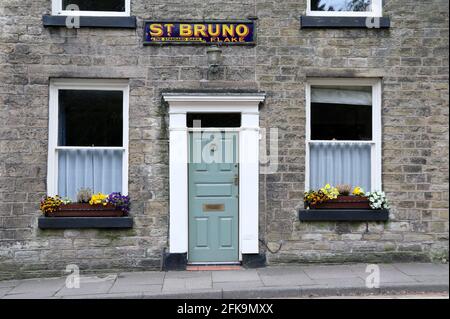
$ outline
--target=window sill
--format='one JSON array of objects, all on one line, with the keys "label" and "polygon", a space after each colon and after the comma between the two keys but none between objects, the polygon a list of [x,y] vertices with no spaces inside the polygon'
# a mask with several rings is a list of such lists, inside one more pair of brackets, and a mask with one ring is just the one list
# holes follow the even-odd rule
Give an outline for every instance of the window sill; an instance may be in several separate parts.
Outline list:
[{"label": "window sill", "polygon": [[133,228],[133,217],[65,217],[40,217],[38,220],[38,227],[41,229],[128,229]]},{"label": "window sill", "polygon": [[299,215],[299,219],[304,222],[311,221],[335,221],[358,222],[385,222],[389,220],[389,210],[362,210],[340,209],[331,210],[327,209],[315,209],[313,210],[300,210]]},{"label": "window sill", "polygon": [[349,28],[382,29],[386,29],[390,28],[390,19],[386,17],[379,18],[379,25],[375,26],[374,18],[369,18],[374,25],[372,28],[367,25],[367,17],[341,17],[319,16],[301,16],[300,18],[301,28],[303,29],[312,28],[310,29],[325,28]]},{"label": "window sill", "polygon": [[[132,16],[128,17],[102,17],[84,16],[80,16],[80,27],[99,28],[121,28],[136,29],[136,17]],[[66,22],[67,16],[63,16],[43,15],[43,23],[44,27],[66,27]]]}]

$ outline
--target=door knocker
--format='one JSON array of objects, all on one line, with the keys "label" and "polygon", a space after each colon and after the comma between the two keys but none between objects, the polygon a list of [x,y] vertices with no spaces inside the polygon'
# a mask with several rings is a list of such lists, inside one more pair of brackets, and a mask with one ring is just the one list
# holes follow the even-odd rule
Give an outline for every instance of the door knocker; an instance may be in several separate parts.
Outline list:
[{"label": "door knocker", "polygon": [[217,145],[214,143],[213,142],[210,146],[210,151],[213,153],[217,151]]}]

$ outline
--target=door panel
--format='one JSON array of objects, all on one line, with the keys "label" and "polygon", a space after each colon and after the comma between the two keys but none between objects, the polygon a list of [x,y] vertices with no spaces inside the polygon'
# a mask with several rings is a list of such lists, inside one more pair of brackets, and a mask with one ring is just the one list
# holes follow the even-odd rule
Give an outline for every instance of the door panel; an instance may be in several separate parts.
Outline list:
[{"label": "door panel", "polygon": [[224,249],[233,247],[233,220],[230,218],[220,218],[219,232],[220,234],[219,239],[219,247]]},{"label": "door panel", "polygon": [[209,242],[208,238],[209,233],[208,226],[209,222],[208,218],[196,218],[196,243],[196,247],[203,248],[208,248],[208,244]]},{"label": "door panel", "polygon": [[196,189],[196,193],[195,191],[197,197],[228,197],[232,196],[233,192],[233,185],[227,184],[216,184],[210,183],[212,184],[199,184],[195,185]]},{"label": "door panel", "polygon": [[189,262],[238,262],[239,258],[238,237],[238,231],[239,223],[238,219],[239,195],[238,179],[239,174],[238,155],[238,133],[232,132],[209,132],[202,134],[196,132],[189,135],[190,162],[189,167]]}]

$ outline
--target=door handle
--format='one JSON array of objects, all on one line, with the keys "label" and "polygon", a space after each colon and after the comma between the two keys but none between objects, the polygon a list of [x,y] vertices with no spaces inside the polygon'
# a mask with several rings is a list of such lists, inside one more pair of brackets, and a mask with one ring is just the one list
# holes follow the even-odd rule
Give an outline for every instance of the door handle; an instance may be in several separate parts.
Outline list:
[{"label": "door handle", "polygon": [[234,178],[234,184],[235,186],[239,186],[239,175],[236,174]]}]

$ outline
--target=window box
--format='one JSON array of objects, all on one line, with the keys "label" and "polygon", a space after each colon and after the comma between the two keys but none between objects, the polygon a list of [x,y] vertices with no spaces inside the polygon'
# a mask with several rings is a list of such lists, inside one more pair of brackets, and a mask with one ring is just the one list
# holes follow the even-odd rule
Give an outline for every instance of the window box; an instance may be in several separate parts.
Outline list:
[{"label": "window box", "polygon": [[47,215],[47,217],[123,217],[124,213],[120,210],[116,209],[116,207],[110,204],[105,205],[107,206],[99,205],[93,205],[82,203],[77,203],[73,204],[65,204],[61,205],[57,211],[51,214]]},{"label": "window box", "polygon": [[385,222],[389,220],[389,210],[377,210],[345,209],[312,209],[308,210],[299,210],[299,217],[300,221],[306,222],[311,221],[324,221],[322,222],[329,221],[356,222]]},{"label": "window box", "polygon": [[314,210],[329,209],[346,209],[353,210],[351,209],[367,210],[371,210],[369,199],[367,197],[355,196],[340,196],[336,199],[313,205],[310,205],[310,209]]},{"label": "window box", "polygon": [[300,16],[301,29],[328,28],[356,28],[379,29],[389,29],[391,25],[390,20],[388,17],[373,18],[369,17],[344,17],[322,16]]},{"label": "window box", "polygon": [[40,217],[38,220],[38,227],[43,230],[50,229],[129,229],[133,228],[133,217],[107,217],[109,218],[101,217],[68,217],[64,218],[50,217]]},{"label": "window box", "polygon": [[[132,29],[136,29],[137,26],[136,17],[132,16],[128,17],[123,17],[91,16],[80,16],[80,27],[101,28],[113,28]],[[67,23],[67,18],[71,16],[56,15],[58,16],[48,15],[43,15],[43,27],[66,27]]]}]

